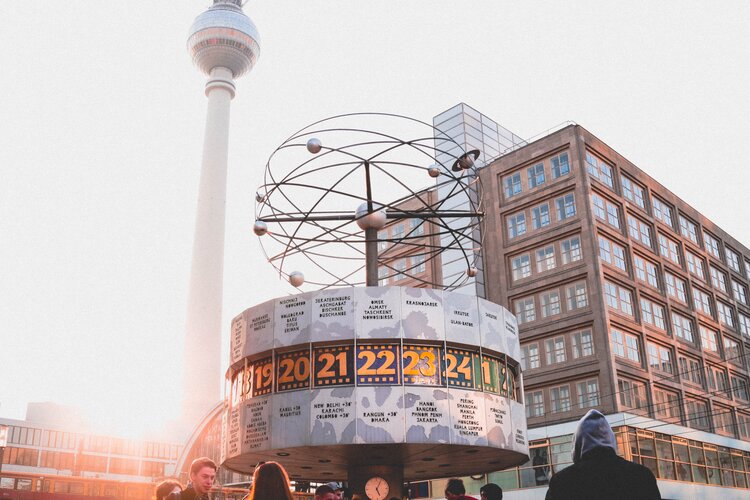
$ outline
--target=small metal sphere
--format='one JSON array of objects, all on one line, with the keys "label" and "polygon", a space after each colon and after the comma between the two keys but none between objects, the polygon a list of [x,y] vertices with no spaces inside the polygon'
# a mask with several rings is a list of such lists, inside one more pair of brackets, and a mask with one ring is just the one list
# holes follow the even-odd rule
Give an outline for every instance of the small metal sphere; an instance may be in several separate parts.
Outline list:
[{"label": "small metal sphere", "polygon": [[253,228],[254,233],[258,236],[262,236],[266,234],[267,234],[268,228],[266,223],[262,221],[256,221]]},{"label": "small metal sphere", "polygon": [[477,275],[478,271],[476,267],[471,267],[467,269],[466,273],[468,277],[474,277]]},{"label": "small metal sphere", "polygon": [[308,151],[313,154],[316,154],[320,152],[322,148],[322,144],[320,140],[316,138],[312,138],[307,141],[307,145],[306,146]]},{"label": "small metal sphere", "polygon": [[256,197],[255,195],[256,202],[261,203],[265,200],[265,196],[259,192],[256,192]]},{"label": "small metal sphere", "polygon": [[435,178],[439,176],[440,174],[440,169],[436,166],[432,166],[428,168],[428,173],[430,177]]},{"label": "small metal sphere", "polygon": [[294,287],[298,288],[304,284],[305,280],[304,274],[299,271],[293,271],[289,276],[289,283]]},{"label": "small metal sphere", "polygon": [[368,214],[368,205],[366,201],[358,207],[355,213],[355,219],[357,224],[362,230],[373,229],[380,230],[386,225],[387,217],[385,209],[380,204],[373,203],[373,212]]}]

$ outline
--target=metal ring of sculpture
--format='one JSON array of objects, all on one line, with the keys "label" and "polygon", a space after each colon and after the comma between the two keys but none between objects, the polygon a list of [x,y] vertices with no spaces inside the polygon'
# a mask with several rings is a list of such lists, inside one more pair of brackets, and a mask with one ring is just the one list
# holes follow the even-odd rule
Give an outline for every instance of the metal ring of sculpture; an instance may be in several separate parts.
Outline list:
[{"label": "metal ring of sculpture", "polygon": [[[481,244],[481,185],[474,163],[479,151],[467,152],[442,131],[420,120],[390,113],[350,113],[319,120],[294,133],[271,154],[266,165],[264,180],[257,193],[255,232],[259,237],[266,257],[282,277],[300,289],[304,283],[318,289],[364,285],[365,248],[376,233],[379,247],[377,266],[381,271],[380,278],[410,277],[423,286],[449,290],[459,287],[476,274],[476,262]],[[416,272],[417,264],[401,270],[395,266],[393,256],[402,254],[415,257],[414,262],[427,264],[449,251],[459,252],[467,271],[442,283]],[[381,230],[390,220],[416,220],[428,227],[433,237],[425,244],[424,229],[415,222],[402,233],[390,235],[365,230]],[[409,187],[409,178],[435,178],[436,186],[416,191]],[[383,129],[367,128],[363,125],[383,121]],[[432,191],[442,193],[438,200]],[[397,136],[410,133],[407,139]]]}]

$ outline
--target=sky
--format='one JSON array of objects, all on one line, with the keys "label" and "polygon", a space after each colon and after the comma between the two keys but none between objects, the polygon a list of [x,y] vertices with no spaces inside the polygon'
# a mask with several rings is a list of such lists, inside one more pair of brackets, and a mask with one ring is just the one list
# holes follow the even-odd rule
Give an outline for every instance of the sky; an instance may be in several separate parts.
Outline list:
[{"label": "sky", "polygon": [[[27,402],[50,401],[82,408],[99,431],[131,437],[159,437],[177,416],[181,399],[182,344],[205,115],[204,77],[192,64],[184,46],[190,24],[211,3],[207,0],[70,0],[63,2],[18,2],[0,1],[0,228],[0,418],[24,418]],[[747,94],[750,59],[750,2],[655,2],[443,0],[250,0],[244,8],[261,33],[261,56],[255,69],[237,82],[237,96],[232,103],[226,225],[223,338],[226,367],[230,318],[252,305],[293,291],[265,260],[253,232],[255,193],[269,155],[293,132],[321,118],[347,112],[393,112],[425,120],[463,101],[522,137],[531,137],[570,119],[583,126],[749,247],[750,219],[744,215],[750,178],[742,150],[750,134],[750,99]]]}]

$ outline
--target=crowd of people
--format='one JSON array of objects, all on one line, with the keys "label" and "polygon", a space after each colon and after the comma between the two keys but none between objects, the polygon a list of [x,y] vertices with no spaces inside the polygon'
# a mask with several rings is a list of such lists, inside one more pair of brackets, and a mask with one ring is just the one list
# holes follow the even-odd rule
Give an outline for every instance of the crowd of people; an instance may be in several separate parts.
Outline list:
[{"label": "crowd of people", "polygon": [[[590,410],[579,422],[574,436],[573,465],[553,475],[546,495],[546,500],[589,499],[605,498],[615,500],[636,498],[646,500],[660,500],[660,493],[653,473],[647,468],[617,456],[617,446],[614,434],[604,415],[595,410]],[[209,458],[199,458],[192,462],[189,473],[190,483],[184,489],[177,481],[167,480],[157,485],[155,493],[156,500],[210,500],[209,494],[216,476],[217,465]],[[276,462],[260,462],[255,469],[250,490],[244,500],[293,500],[291,485],[287,472],[282,465]],[[342,484],[334,482],[318,486],[315,492],[315,500],[369,500],[357,494],[348,495]],[[444,493],[446,500],[478,500],[467,495],[463,481],[457,477],[447,481]],[[502,500],[503,491],[497,484],[489,483],[480,488],[481,500]],[[396,496],[389,500],[402,500]]]}]

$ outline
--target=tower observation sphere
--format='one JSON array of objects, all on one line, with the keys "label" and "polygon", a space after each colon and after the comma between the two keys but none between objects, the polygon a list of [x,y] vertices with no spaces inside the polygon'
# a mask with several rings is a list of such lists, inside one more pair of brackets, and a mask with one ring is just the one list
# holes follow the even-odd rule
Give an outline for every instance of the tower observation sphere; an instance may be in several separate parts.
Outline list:
[{"label": "tower observation sphere", "polygon": [[222,67],[229,69],[236,79],[253,68],[260,54],[260,38],[257,28],[248,16],[243,13],[240,0],[214,0],[213,5],[195,19],[190,29],[187,44],[189,52],[195,64],[206,74],[210,74],[213,68]]}]

